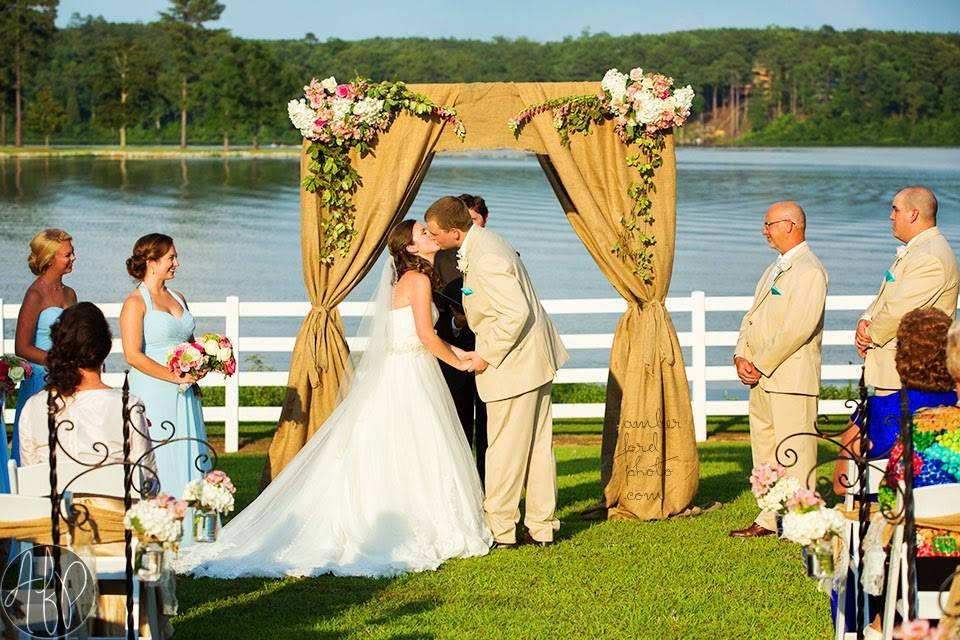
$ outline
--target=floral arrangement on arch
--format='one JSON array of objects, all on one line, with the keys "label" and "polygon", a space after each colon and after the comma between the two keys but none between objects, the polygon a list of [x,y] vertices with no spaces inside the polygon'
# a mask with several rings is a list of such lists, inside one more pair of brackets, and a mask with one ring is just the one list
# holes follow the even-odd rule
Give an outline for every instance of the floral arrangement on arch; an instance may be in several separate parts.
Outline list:
[{"label": "floral arrangement on arch", "polygon": [[645,230],[653,221],[650,194],[654,189],[654,173],[662,164],[660,153],[664,147],[664,134],[684,124],[690,115],[694,92],[690,86],[674,89],[674,79],[661,74],[646,73],[640,68],[634,68],[626,75],[615,68],[607,71],[601,82],[601,92],[595,95],[568,96],[547,101],[524,110],[507,124],[516,137],[536,115],[549,110],[553,113],[553,123],[563,145],[569,146],[571,133],[588,134],[592,125],[613,121],[616,134],[625,145],[637,145],[640,151],[627,157],[627,165],[637,170],[640,179],[629,186],[628,194],[634,205],[620,217],[621,228],[616,244],[610,249],[613,253],[630,264],[634,274],[649,282],[654,277],[651,248],[657,239]]},{"label": "floral arrangement on arch", "polygon": [[380,134],[386,132],[398,114],[405,112],[425,118],[437,118],[455,127],[455,133],[462,140],[465,135],[465,129],[455,109],[434,103],[424,95],[410,91],[403,82],[374,82],[359,76],[350,83],[340,84],[331,76],[319,82],[315,77],[304,88],[305,97],[288,102],[288,115],[293,124],[310,143],[306,152],[311,159],[307,173],[302,182],[303,189],[319,194],[320,204],[328,213],[319,220],[323,234],[319,257],[322,264],[331,264],[337,255],[346,257],[356,234],[353,196],[363,181],[352,164],[349,153],[355,149],[362,158],[375,147]]}]

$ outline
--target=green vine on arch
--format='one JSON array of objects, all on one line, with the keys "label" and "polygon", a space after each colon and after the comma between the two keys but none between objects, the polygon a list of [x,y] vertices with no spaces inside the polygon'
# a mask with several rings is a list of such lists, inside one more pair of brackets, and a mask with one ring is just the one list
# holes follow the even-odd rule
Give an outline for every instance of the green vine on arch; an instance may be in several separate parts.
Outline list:
[{"label": "green vine on arch", "polygon": [[337,256],[346,258],[356,234],[354,196],[363,180],[351,162],[350,152],[356,150],[361,158],[370,153],[376,145],[380,134],[386,132],[398,114],[404,112],[423,118],[437,118],[455,127],[455,134],[463,141],[465,129],[454,108],[436,104],[427,97],[409,90],[403,82],[374,82],[359,76],[349,83],[339,85],[333,76],[319,82],[315,77],[304,89],[305,98],[288,102],[288,115],[293,124],[309,142],[306,152],[310,159],[307,174],[302,181],[302,188],[317,195],[326,213],[319,222],[322,233],[319,259],[322,264],[332,264]]},{"label": "green vine on arch", "polygon": [[632,272],[648,283],[654,278],[652,248],[656,243],[656,238],[646,231],[654,221],[650,194],[655,190],[655,173],[662,164],[661,153],[665,145],[665,134],[675,127],[682,126],[689,116],[694,93],[690,85],[673,90],[674,79],[660,74],[644,74],[641,68],[634,68],[628,75],[611,68],[601,82],[601,92],[594,95],[565,96],[535,105],[519,113],[508,125],[515,136],[536,116],[547,111],[553,112],[553,125],[559,135],[561,144],[569,147],[571,134],[589,135],[592,126],[613,120],[615,133],[625,145],[637,145],[639,152],[626,157],[626,164],[637,171],[639,179],[630,184],[627,193],[632,202],[630,209],[621,215],[617,241],[609,250],[630,265]]}]

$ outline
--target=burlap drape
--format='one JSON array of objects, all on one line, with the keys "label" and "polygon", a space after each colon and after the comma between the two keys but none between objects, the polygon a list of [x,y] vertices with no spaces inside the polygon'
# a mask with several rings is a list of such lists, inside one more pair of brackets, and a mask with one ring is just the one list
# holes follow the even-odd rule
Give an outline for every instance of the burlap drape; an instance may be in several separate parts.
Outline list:
[{"label": "burlap drape", "polygon": [[[337,306],[370,270],[382,250],[388,230],[406,215],[428,168],[437,142],[445,126],[438,121],[400,115],[389,132],[381,137],[374,152],[365,158],[353,158],[364,185],[355,194],[357,234],[346,258],[337,257],[332,265],[323,265],[318,260],[321,237],[319,222],[322,211],[316,195],[301,190],[301,245],[304,280],[312,308],[300,327],[292,354],[286,394],[279,422],[262,475],[262,486],[266,486],[286,465],[323,423],[336,406],[337,394],[349,357],[342,321]],[[440,104],[455,104],[458,85],[447,85],[433,97]],[[301,155],[301,176],[305,175],[308,159]]]},{"label": "burlap drape", "polygon": [[[124,541],[123,510],[119,511],[87,506],[87,510],[77,527],[71,527],[65,519],[60,520],[60,539],[58,544],[66,546],[68,533],[75,546],[97,543],[115,543]],[[32,520],[16,521],[8,521],[0,520],[0,539],[10,538],[40,544],[52,544],[51,527],[51,519],[47,517]]]},{"label": "burlap drape", "polygon": [[[668,136],[661,169],[656,172],[656,190],[651,195],[653,216],[652,231],[658,241],[653,249],[654,277],[649,285],[633,274],[629,266],[611,253],[622,216],[633,205],[626,191],[635,178],[625,159],[637,149],[628,149],[618,140],[609,121],[587,136],[573,135],[569,149],[561,146],[549,112],[533,120],[547,153],[539,158],[573,228],[611,284],[629,305],[618,323],[611,352],[604,423],[604,448],[608,453],[604,475],[604,493],[610,518],[662,519],[687,509],[698,490],[699,470],[692,414],[682,355],[674,326],[663,305],[672,276],[675,236],[676,177],[673,138]],[[569,86],[527,83],[519,86],[521,99],[529,106],[567,94]],[[573,93],[587,94],[596,92],[595,83],[582,83]]]},{"label": "burlap drape", "polygon": [[286,399],[263,478],[266,484],[290,460],[333,410],[347,357],[342,325],[335,307],[364,276],[382,249],[385,231],[402,218],[413,199],[434,151],[512,148],[537,153],[575,231],[618,292],[628,301],[628,310],[618,323],[610,359],[602,477],[611,517],[655,519],[678,513],[689,505],[697,491],[699,470],[686,376],[675,329],[663,306],[671,276],[674,250],[676,179],[673,140],[668,138],[653,197],[654,231],[658,241],[654,251],[655,280],[649,285],[636,278],[627,266],[610,253],[622,213],[631,206],[626,191],[634,177],[624,161],[629,152],[606,124],[587,136],[574,136],[569,150],[561,146],[549,113],[537,117],[516,140],[505,124],[524,108],[550,98],[598,92],[598,83],[490,83],[411,85],[411,89],[457,109],[467,128],[466,142],[457,141],[450,127],[402,117],[378,143],[375,157],[359,161],[358,169],[365,183],[356,196],[358,232],[349,257],[325,268],[316,261],[319,246],[318,209],[314,196],[301,193],[304,275],[313,310],[300,329],[292,358]]}]

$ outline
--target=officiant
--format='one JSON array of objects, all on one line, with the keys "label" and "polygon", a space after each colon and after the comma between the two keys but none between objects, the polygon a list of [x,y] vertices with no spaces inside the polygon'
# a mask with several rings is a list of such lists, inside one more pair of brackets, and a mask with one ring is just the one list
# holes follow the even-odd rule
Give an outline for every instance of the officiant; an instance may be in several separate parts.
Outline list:
[{"label": "officiant", "polygon": [[[438,336],[445,341],[467,351],[475,349],[475,336],[468,326],[462,305],[463,276],[457,268],[457,249],[449,249],[438,252],[435,259],[435,267],[442,283],[442,290],[434,297],[439,313],[439,318],[435,326]],[[478,395],[474,373],[459,371],[440,361],[441,369],[454,401],[468,444],[475,449],[477,469],[482,485],[485,477],[485,457],[487,446],[487,414],[485,404]],[[458,196],[467,206],[474,224],[483,228],[486,224],[489,213],[483,197],[467,194]]]}]

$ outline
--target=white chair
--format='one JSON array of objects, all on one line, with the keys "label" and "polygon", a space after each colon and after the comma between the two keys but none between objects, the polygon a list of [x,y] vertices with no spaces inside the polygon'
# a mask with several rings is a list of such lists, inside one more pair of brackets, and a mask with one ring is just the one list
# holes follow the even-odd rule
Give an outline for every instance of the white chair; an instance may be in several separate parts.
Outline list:
[{"label": "white chair", "polygon": [[[79,494],[122,499],[124,495],[124,469],[122,465],[113,465],[96,468],[89,467],[70,461],[57,463],[57,484],[60,491],[66,489],[65,502],[68,506],[74,494]],[[11,473],[11,487],[16,483],[16,492],[22,496],[50,496],[50,466],[46,463],[18,467],[12,462],[15,473]],[[98,581],[110,580],[119,581],[125,580],[126,559],[124,555],[112,556],[96,556],[95,561],[95,573]],[[156,600],[155,589],[147,589],[147,614],[151,638],[160,638],[158,609]],[[140,618],[140,581],[135,577],[133,584],[133,618],[134,636],[139,638]],[[136,537],[131,541],[131,553],[136,554]],[[49,501],[46,512],[49,516]]]},{"label": "white chair", "polygon": [[[846,474],[848,483],[852,485],[846,491],[844,498],[844,505],[848,511],[854,509],[856,496],[863,480],[866,484],[868,494],[876,494],[885,475],[887,458],[870,460],[862,479],[858,477],[857,464],[852,460],[847,460]],[[853,580],[856,600],[859,605],[860,591],[860,555],[859,551],[860,543],[859,521],[848,521],[844,535],[844,552],[849,555],[849,572]],[[853,632],[845,632],[847,612],[846,608],[847,594],[847,581],[843,580],[838,586],[837,597],[837,610],[835,628],[835,640],[856,640],[857,634]],[[870,622],[869,606],[864,613],[865,624]]]},{"label": "white chair", "polygon": [[[894,612],[899,613],[902,619],[907,619],[908,607],[907,598],[909,593],[907,544],[904,540],[904,523],[896,524],[890,547],[883,626],[885,640],[891,639],[894,622]],[[919,519],[939,517],[956,514],[960,508],[960,483],[913,488],[914,516]],[[940,605],[941,591],[917,591],[914,602],[916,619],[939,620],[943,614]],[[898,511],[901,504],[898,500]]]}]

